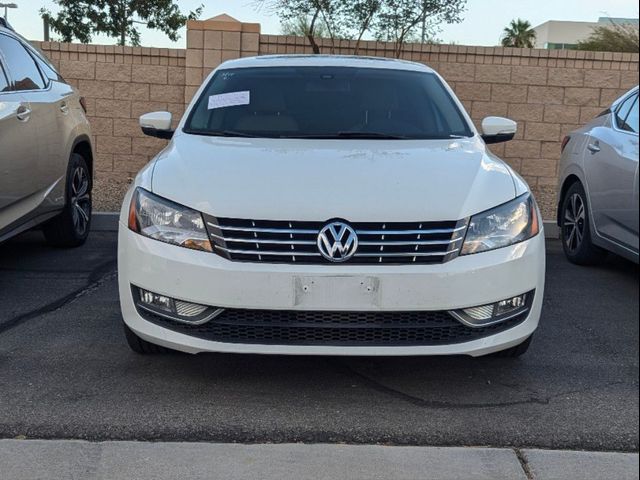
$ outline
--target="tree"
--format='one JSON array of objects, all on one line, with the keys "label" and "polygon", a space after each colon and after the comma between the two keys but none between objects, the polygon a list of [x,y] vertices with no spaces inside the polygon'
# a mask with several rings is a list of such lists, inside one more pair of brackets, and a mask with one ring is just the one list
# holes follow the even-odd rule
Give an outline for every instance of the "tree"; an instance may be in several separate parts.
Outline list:
[{"label": "tree", "polygon": [[[337,38],[357,39],[353,54],[358,54],[362,39],[368,34],[382,40],[389,40],[395,42],[395,56],[400,56],[403,44],[410,40],[419,41],[418,29],[421,24],[432,33],[441,22],[453,23],[460,21],[467,0],[254,0],[254,4],[260,9],[266,7],[279,16],[285,25],[302,17],[306,19],[305,27],[306,35],[314,53],[320,53],[321,49],[316,40],[320,29],[326,28],[327,37],[331,39],[334,51]],[[431,42],[433,38],[424,36],[424,40]]]},{"label": "tree", "polygon": [[182,14],[173,0],[53,0],[60,7],[60,11],[55,15],[43,8],[40,11],[41,17],[48,22],[52,29],[60,34],[64,42],[71,42],[74,38],[83,43],[89,43],[94,34],[104,34],[118,39],[118,45],[125,45],[127,41],[136,46],[140,44],[140,38],[139,25],[162,31],[174,42],[179,38],[178,31],[189,19],[197,19],[202,11],[203,5],[187,15]]},{"label": "tree", "polygon": [[[418,38],[423,38],[425,42],[430,41],[437,26],[443,23],[459,23],[462,19],[462,14],[466,5],[466,0],[383,0],[380,11],[373,28],[376,38],[394,42],[395,57],[400,57],[403,46],[409,39]],[[417,35],[420,28],[420,36]]]},{"label": "tree", "polygon": [[308,24],[306,36],[313,50],[314,54],[320,53],[320,47],[316,41],[318,37],[318,28],[326,32],[326,36],[331,39],[333,45],[335,45],[335,41],[342,29],[341,21],[343,18],[341,11],[348,0],[254,0],[254,3],[259,10],[266,7],[269,10],[276,13],[280,18],[282,23],[286,25],[302,18],[307,19]]},{"label": "tree", "polygon": [[347,28],[355,33],[356,43],[353,54],[358,55],[361,41],[366,32],[370,29],[375,18],[382,6],[383,0],[354,0],[347,1],[343,12],[345,15],[345,23]]},{"label": "tree", "polygon": [[639,53],[639,29],[637,25],[612,23],[610,26],[601,26],[594,28],[593,33],[585,40],[578,43],[577,49],[582,50]]},{"label": "tree", "polygon": [[519,18],[515,20],[512,20],[508,26],[504,28],[501,43],[505,47],[530,48],[534,48],[536,37],[536,32],[531,27],[530,22]]},{"label": "tree", "polygon": [[[307,37],[312,32],[311,25],[311,19],[306,16],[302,16],[289,20],[283,20],[281,23],[281,28],[282,34],[287,35],[303,37]],[[326,26],[321,22],[316,22],[313,32],[313,36],[316,38],[327,38],[329,37]]]}]

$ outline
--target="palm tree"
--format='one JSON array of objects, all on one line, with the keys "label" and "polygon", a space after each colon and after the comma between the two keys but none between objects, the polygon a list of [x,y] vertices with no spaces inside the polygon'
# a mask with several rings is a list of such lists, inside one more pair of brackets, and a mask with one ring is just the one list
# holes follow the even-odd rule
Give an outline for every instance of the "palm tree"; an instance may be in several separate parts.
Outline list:
[{"label": "palm tree", "polygon": [[531,27],[530,22],[519,18],[516,20],[512,20],[509,25],[510,26],[504,28],[501,42],[503,47],[533,48],[535,43],[536,33]]}]

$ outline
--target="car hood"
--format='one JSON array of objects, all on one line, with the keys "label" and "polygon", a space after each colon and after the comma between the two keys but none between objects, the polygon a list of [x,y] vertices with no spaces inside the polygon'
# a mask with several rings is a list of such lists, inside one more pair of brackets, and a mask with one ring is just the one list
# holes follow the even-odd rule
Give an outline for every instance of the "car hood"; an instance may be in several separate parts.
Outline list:
[{"label": "car hood", "polygon": [[510,168],[487,152],[485,145],[478,138],[453,140],[332,140],[260,139],[198,136],[179,133],[158,157],[153,171],[152,186],[153,193],[214,216],[236,218],[311,221],[321,221],[336,218],[359,222],[459,220],[488,209],[514,198],[516,192]]}]

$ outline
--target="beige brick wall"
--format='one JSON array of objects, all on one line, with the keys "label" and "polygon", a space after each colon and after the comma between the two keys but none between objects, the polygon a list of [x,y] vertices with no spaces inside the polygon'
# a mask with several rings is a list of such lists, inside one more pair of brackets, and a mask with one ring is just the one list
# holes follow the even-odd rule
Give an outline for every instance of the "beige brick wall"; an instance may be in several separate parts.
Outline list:
[{"label": "beige brick wall", "polygon": [[119,209],[122,196],[132,178],[168,142],[143,136],[138,124],[138,117],[144,113],[156,110],[167,110],[173,113],[175,123],[184,113],[185,71],[186,50],[73,44],[49,42],[35,43],[49,57],[69,83],[77,87],[86,100],[88,117],[91,124],[96,157],[94,161],[95,177],[95,209],[100,210],[114,211]]},{"label": "beige brick wall", "polygon": [[[485,115],[509,116],[519,123],[518,133],[513,141],[492,146],[492,150],[522,174],[535,193],[546,219],[553,219],[560,143],[564,135],[595,116],[620,95],[638,83],[638,54],[414,44],[406,46],[402,58],[427,64],[437,70],[453,88],[478,126]],[[137,124],[138,115],[152,110],[170,110],[178,118],[207,74],[225,60],[247,56],[271,54],[310,54],[311,50],[305,38],[260,34],[260,24],[208,20],[188,22],[187,49],[182,50],[48,43],[38,44],[60,69],[62,74],[86,96],[96,149],[96,209],[116,210],[128,182],[143,165],[164,146],[166,142],[143,136]],[[360,55],[393,57],[393,44],[374,41],[361,42]],[[356,42],[342,40],[333,46],[329,40],[320,40],[323,53],[352,54]]]}]

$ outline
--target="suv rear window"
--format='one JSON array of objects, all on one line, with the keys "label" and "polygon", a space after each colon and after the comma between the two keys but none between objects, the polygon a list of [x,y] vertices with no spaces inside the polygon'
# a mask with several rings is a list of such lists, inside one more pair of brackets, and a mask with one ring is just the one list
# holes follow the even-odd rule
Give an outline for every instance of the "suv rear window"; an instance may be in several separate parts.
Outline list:
[{"label": "suv rear window", "polygon": [[196,103],[186,123],[185,132],[194,134],[283,138],[371,138],[444,139],[473,136],[472,131],[454,100],[438,77],[432,73],[397,70],[348,67],[259,67],[221,70],[215,74]]}]

